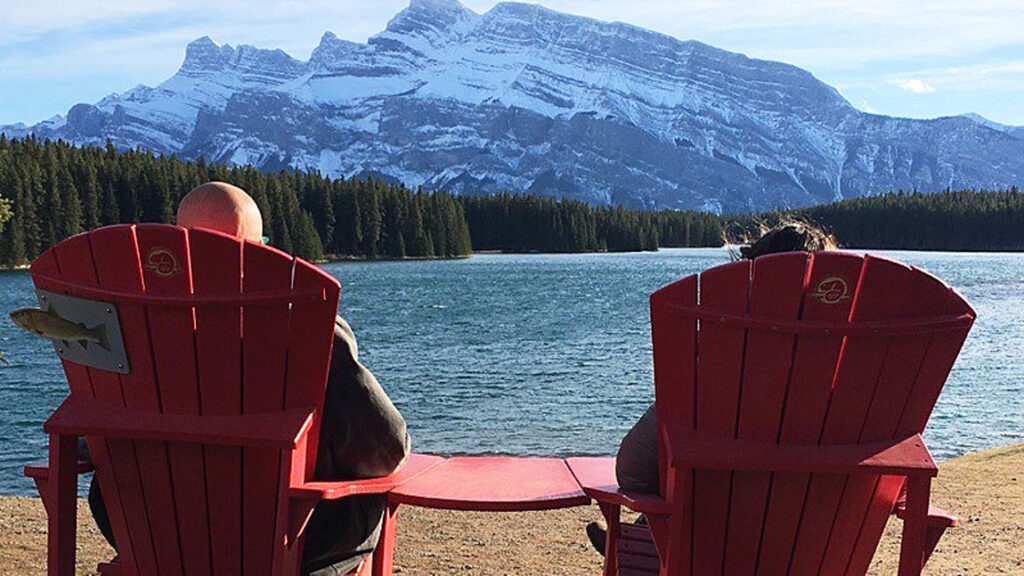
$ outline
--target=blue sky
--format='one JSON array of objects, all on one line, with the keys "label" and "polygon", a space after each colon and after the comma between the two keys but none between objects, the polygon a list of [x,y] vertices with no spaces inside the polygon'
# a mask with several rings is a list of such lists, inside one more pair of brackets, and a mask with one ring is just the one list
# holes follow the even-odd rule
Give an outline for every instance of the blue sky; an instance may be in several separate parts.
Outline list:
[{"label": "blue sky", "polygon": [[[836,88],[856,107],[874,113],[923,118],[974,112],[1001,123],[1024,125],[1024,0],[813,0],[546,0],[539,3],[559,11],[634,24],[684,39],[694,39],[753,57],[787,62],[805,68]],[[259,0],[134,0],[97,0],[88,2],[0,0],[0,124],[38,121],[63,112],[76,102],[91,102],[139,84],[156,85],[178,70],[187,42],[207,34],[219,42],[281,49],[304,60],[328,29],[343,38],[360,42],[383,29],[389,19],[407,5],[409,0],[306,0],[302,2],[274,2]],[[482,13],[497,3],[493,0],[464,0],[465,6]]]}]

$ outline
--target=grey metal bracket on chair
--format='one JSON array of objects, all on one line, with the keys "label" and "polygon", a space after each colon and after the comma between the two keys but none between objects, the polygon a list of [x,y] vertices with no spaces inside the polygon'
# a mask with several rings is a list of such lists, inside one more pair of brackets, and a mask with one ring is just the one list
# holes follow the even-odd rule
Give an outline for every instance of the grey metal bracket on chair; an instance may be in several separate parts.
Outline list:
[{"label": "grey metal bracket on chair", "polygon": [[62,319],[77,325],[96,334],[100,341],[51,339],[56,352],[62,359],[93,368],[125,374],[131,371],[124,344],[117,306],[111,303],[80,298],[50,292],[43,290],[35,290],[41,310],[57,315]]}]

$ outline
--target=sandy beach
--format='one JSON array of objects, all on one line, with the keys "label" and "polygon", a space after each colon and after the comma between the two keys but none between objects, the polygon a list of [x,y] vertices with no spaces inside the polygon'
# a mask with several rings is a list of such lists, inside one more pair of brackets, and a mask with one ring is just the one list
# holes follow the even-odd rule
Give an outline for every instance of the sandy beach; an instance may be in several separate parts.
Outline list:
[{"label": "sandy beach", "polygon": [[[507,514],[446,512],[405,507],[401,512],[395,573],[410,575],[469,574],[491,576],[539,574],[577,576],[600,574],[601,558],[588,547],[582,530],[586,522],[600,517],[596,506],[557,511]],[[925,571],[930,575],[1024,574],[1024,444],[971,454],[943,463],[933,491],[935,503],[956,512],[963,524],[947,533]],[[38,500],[25,497],[0,497],[0,576],[29,576],[45,574],[45,514]],[[80,505],[79,574],[94,574],[96,563],[110,558],[112,552],[93,525],[84,502]],[[892,520],[870,573],[874,575],[896,574],[900,521]]]}]

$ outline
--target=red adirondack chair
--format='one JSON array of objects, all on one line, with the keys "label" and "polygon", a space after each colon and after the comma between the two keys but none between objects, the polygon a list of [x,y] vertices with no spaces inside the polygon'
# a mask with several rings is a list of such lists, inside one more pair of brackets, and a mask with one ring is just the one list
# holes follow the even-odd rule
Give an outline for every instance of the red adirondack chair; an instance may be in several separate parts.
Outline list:
[{"label": "red adirondack chair", "polygon": [[[904,519],[899,575],[918,575],[940,536],[957,519],[929,504],[930,479],[938,472],[920,435],[976,315],[956,291],[923,271],[887,259],[834,252],[810,254],[790,253],[723,265],[664,287],[651,296],[661,495],[630,494],[616,486],[613,459],[571,458],[570,465],[587,494],[598,501],[609,522],[606,575],[865,575],[888,518],[894,511]],[[619,524],[620,506],[647,513],[650,527]]]},{"label": "red adirondack chair", "polygon": [[[116,562],[100,565],[100,573],[130,576],[185,575],[288,575],[299,573],[304,526],[317,501],[368,493],[383,493],[437,462],[433,457],[416,457],[389,478],[350,482],[309,482],[316,456],[319,421],[333,339],[333,321],[340,289],[338,282],[308,263],[271,248],[209,231],[145,224],[106,227],[65,240],[39,257],[30,270],[43,306],[73,322],[103,327],[105,343],[55,342],[70,386],[70,395],[44,425],[49,437],[49,466],[27,468],[25,473],[35,479],[48,514],[48,573],[52,576],[72,576],[75,568],[77,474],[95,467],[120,553]],[[92,462],[76,462],[78,437],[87,439]],[[371,562],[364,562],[359,574],[369,574]]]}]

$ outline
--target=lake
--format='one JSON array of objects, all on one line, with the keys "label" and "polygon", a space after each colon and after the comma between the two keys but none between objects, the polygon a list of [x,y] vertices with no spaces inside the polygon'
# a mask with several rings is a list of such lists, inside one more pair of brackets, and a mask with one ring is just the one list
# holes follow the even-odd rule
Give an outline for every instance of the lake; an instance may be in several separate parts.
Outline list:
[{"label": "lake", "polygon": [[[467,260],[333,263],[323,267],[343,283],[341,311],[356,331],[363,363],[374,372],[406,418],[416,451],[446,453],[506,453],[526,455],[613,455],[623,434],[654,399],[647,298],[658,286],[729,260],[725,249],[665,249],[656,253],[557,255],[476,255]],[[974,450],[1024,441],[1024,254],[908,252],[878,252],[929,270],[961,290],[980,315],[932,416],[926,435],[935,456],[946,458]],[[42,423],[67,393],[62,371],[47,341],[26,335],[6,317],[0,319],[0,347],[12,364],[0,372],[0,493],[29,493],[32,483],[21,477],[21,466],[44,457]],[[27,272],[0,272],[0,311],[36,304]]]}]

